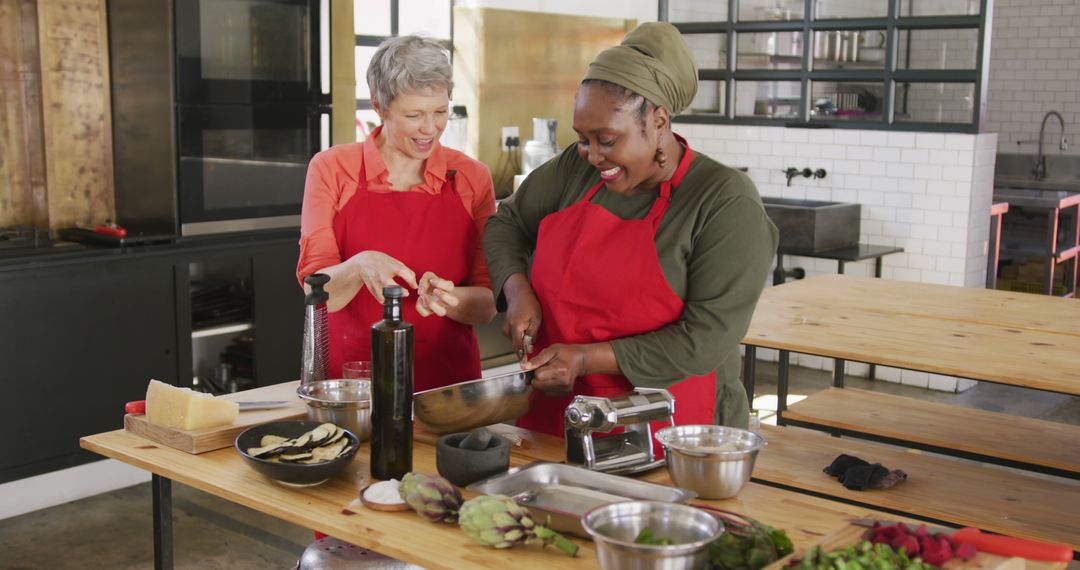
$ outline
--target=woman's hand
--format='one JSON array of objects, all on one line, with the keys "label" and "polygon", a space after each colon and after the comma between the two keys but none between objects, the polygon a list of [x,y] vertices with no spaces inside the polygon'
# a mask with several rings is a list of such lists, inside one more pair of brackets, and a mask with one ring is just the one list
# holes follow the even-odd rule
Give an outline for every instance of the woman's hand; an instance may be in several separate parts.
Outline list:
[{"label": "woman's hand", "polygon": [[382,290],[384,286],[395,284],[395,278],[399,278],[409,287],[404,290],[404,297],[409,295],[408,288],[418,289],[415,273],[401,262],[394,258],[381,252],[368,250],[358,253],[349,259],[349,263],[356,268],[358,278],[367,289],[379,303],[384,303]]},{"label": "woman's hand", "polygon": [[416,302],[416,310],[423,318],[434,314],[441,317],[446,317],[449,307],[459,306],[460,300],[453,293],[455,286],[453,282],[439,277],[431,271],[424,273],[419,282],[418,295]]},{"label": "woman's hand", "polygon": [[542,309],[533,289],[524,274],[516,273],[507,279],[503,289],[507,299],[507,312],[502,333],[511,340],[518,358],[523,361],[532,350],[532,342],[539,330],[542,320]]},{"label": "woman's hand", "polygon": [[521,364],[523,370],[536,370],[532,382],[533,387],[543,392],[553,394],[568,394],[572,392],[576,379],[587,374],[587,348],[583,345],[554,344],[540,351],[536,356]]}]

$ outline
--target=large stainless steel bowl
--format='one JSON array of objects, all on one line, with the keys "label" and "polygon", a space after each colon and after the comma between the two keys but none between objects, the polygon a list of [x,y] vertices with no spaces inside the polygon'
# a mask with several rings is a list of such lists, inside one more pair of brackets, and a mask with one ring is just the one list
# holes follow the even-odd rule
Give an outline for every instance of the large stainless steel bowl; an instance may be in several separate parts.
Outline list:
[{"label": "large stainless steel bowl", "polygon": [[323,423],[328,422],[341,426],[356,435],[360,442],[370,439],[372,429],[371,408],[371,381],[362,379],[334,379],[317,381],[302,385],[297,390],[298,396],[307,403],[307,415],[309,420]]},{"label": "large stainless steel bowl", "polygon": [[724,499],[736,496],[750,479],[758,451],[766,445],[766,440],[756,433],[736,428],[711,425],[683,425],[663,428],[657,432],[655,438],[664,447],[669,473],[675,485],[696,491],[702,499]]},{"label": "large stainless steel bowl", "polygon": [[[594,508],[583,516],[582,525],[594,541],[601,570],[696,570],[704,567],[708,557],[708,546],[725,531],[719,519],[704,511],[685,505],[652,501],[630,501],[610,504]],[[656,539],[667,538],[671,545],[635,544],[635,537],[648,528]]]},{"label": "large stainless steel bowl", "polygon": [[521,416],[528,410],[529,396],[532,391],[531,381],[533,376],[533,371],[516,371],[510,373],[459,383],[414,394],[414,418],[432,433],[440,434],[467,431],[473,428],[513,420]]}]

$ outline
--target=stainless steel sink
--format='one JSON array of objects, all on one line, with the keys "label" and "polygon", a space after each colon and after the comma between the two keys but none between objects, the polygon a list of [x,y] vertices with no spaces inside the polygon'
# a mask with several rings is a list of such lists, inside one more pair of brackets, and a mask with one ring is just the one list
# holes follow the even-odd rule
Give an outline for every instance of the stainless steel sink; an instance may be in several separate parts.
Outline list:
[{"label": "stainless steel sink", "polygon": [[779,230],[780,239],[779,248],[780,253],[812,253],[831,250],[858,244],[860,229],[860,205],[855,203],[844,203],[808,200],[766,197],[762,199],[767,214]]},{"label": "stainless steel sink", "polygon": [[1014,154],[998,153],[996,162],[994,184],[997,188],[1020,188],[1042,190],[1080,192],[1080,156],[1050,154],[1046,156],[1046,178],[1041,180],[1036,179],[1033,173],[1036,163],[1036,154]]}]

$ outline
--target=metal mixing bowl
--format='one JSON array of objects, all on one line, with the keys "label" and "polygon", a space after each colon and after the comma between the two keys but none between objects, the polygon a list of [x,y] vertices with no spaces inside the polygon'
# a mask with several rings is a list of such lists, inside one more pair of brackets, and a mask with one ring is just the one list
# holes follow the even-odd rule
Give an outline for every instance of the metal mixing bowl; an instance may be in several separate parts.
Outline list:
[{"label": "metal mixing bowl", "polygon": [[766,440],[756,433],[736,428],[712,425],[683,425],[663,428],[656,433],[656,440],[664,447],[669,473],[675,485],[696,491],[701,499],[723,499],[736,496],[750,479],[758,451],[766,445]]},{"label": "metal mixing bowl", "polygon": [[[590,510],[583,516],[582,525],[594,541],[601,570],[697,570],[704,567],[708,556],[708,546],[724,532],[723,524],[710,513],[686,505],[653,501],[631,501],[604,505]],[[638,544],[633,541],[644,529],[649,529],[655,539],[666,538],[672,542],[668,545]]]},{"label": "metal mixing bowl", "polygon": [[307,417],[312,421],[333,423],[351,432],[362,442],[370,439],[372,429],[371,416],[371,381],[359,379],[336,379],[318,381],[302,384],[297,390],[297,395],[307,403]]},{"label": "metal mixing bowl", "polygon": [[459,383],[414,394],[414,417],[429,431],[439,434],[467,431],[477,427],[514,420],[526,413],[532,388],[531,383],[533,371],[515,371],[510,373]]}]

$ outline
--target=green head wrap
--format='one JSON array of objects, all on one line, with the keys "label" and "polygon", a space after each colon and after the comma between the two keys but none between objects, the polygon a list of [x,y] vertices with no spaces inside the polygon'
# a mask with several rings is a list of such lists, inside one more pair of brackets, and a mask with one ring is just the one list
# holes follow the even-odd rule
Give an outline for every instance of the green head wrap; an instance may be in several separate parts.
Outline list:
[{"label": "green head wrap", "polygon": [[697,73],[692,54],[678,29],[669,23],[648,22],[640,25],[626,35],[620,45],[609,48],[599,53],[587,68],[584,80],[603,80],[623,87],[643,96],[655,105],[666,108],[672,116],[677,115],[691,103],[697,91],[698,84]]}]

